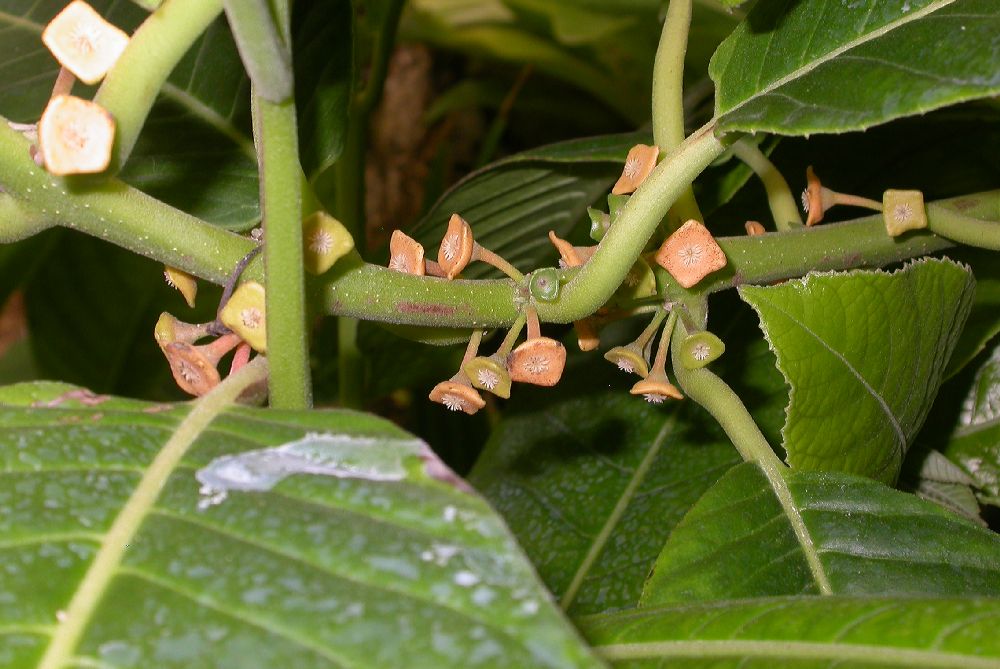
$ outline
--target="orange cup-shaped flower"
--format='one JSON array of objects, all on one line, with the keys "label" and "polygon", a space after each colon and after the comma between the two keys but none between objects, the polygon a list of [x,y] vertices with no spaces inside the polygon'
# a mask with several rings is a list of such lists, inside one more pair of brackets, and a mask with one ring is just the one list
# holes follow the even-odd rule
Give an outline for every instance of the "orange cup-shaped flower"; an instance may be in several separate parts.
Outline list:
[{"label": "orange cup-shaped flower", "polygon": [[485,402],[477,390],[472,387],[461,372],[450,380],[438,383],[429,394],[429,399],[443,405],[452,411],[461,411],[470,415],[474,414],[485,406]]},{"label": "orange cup-shaped flower", "polygon": [[115,132],[115,121],[109,113],[96,103],[69,95],[57,95],[50,100],[38,124],[38,139],[43,163],[47,171],[55,175],[98,173],[105,170],[110,162]]},{"label": "orange cup-shaped flower", "polygon": [[42,40],[62,66],[86,84],[92,85],[100,81],[111,68],[128,45],[129,35],[107,21],[83,0],[73,0],[43,29]]},{"label": "orange cup-shaped flower", "polygon": [[388,267],[399,272],[421,276],[426,274],[423,246],[397,228],[392,234],[390,241],[390,258]]},{"label": "orange cup-shaped flower", "polygon": [[612,189],[612,194],[618,195],[634,192],[655,168],[659,153],[659,147],[639,144],[632,147],[627,156],[622,174]]},{"label": "orange cup-shaped flower", "polygon": [[706,227],[694,219],[688,221],[664,241],[656,255],[656,262],[666,269],[675,280],[684,288],[691,288],[709,274],[726,266],[727,262],[726,256]]}]

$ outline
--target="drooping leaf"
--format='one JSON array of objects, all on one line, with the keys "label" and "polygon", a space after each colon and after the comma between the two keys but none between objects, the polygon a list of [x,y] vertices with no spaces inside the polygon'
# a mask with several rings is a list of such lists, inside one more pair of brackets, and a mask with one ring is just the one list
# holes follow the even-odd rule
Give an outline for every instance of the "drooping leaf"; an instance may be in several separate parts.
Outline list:
[{"label": "drooping leaf", "polygon": [[958,424],[945,445],[941,447],[943,454],[961,467],[971,479],[975,488],[983,492],[995,504],[1000,505],[1000,346],[996,346],[992,354],[977,372],[971,388],[964,402]]},{"label": "drooping leaf", "polygon": [[948,260],[917,260],[898,272],[863,271],[835,274],[812,274],[801,280],[770,287],[744,286],[739,293],[759,314],[764,331],[790,388],[788,418],[782,432],[788,461],[795,469],[847,471],[892,483],[897,478],[904,455],[925,418],[942,379],[943,372],[969,310],[974,282],[968,270]]},{"label": "drooping leaf", "polygon": [[642,593],[642,607],[693,601],[826,593],[853,595],[905,594],[947,596],[1000,596],[1000,537],[950,513],[936,505],[862,477],[832,472],[783,472],[783,482],[773,486],[757,465],[747,462],[734,467],[691,509],[669,538]]},{"label": "drooping leaf", "polygon": [[717,51],[708,70],[717,85],[716,110],[721,130],[765,131],[792,135],[859,130],[900,117],[921,113],[961,101],[1000,93],[1000,70],[996,66],[1000,48],[994,37],[1000,32],[1000,6],[991,0],[861,0],[848,5],[835,0],[762,0]]},{"label": "drooping leaf", "polygon": [[0,609],[0,657],[4,666],[33,667],[50,644],[77,628],[81,634],[49,658],[86,666],[213,667],[283,666],[296,667],[530,666],[565,667],[598,666],[550,601],[503,524],[481,499],[458,488],[459,483],[423,443],[384,420],[354,412],[284,412],[234,408],[220,415],[201,433],[177,429],[189,408],[110,398],[60,384],[33,384],[0,390],[0,470],[7,484],[0,489],[0,544],[5,566],[0,575],[4,604]]},{"label": "drooping leaf", "polygon": [[738,459],[736,451],[704,415],[689,405],[652,407],[638,397],[629,396],[623,373],[609,379],[618,389],[611,391],[604,377],[594,378],[592,362],[579,371],[571,371],[560,386],[587,389],[577,397],[548,401],[536,396],[524,402],[533,409],[504,419],[493,434],[469,479],[504,517],[546,583],[567,610],[577,615],[635,606],[645,578],[670,531],[699,496]]},{"label": "drooping leaf", "polygon": [[[467,52],[521,65],[529,65],[541,73],[569,83],[588,93],[633,123],[638,124],[648,115],[648,93],[624,77],[620,77],[611,63],[602,62],[595,54],[562,44],[545,30],[522,20],[500,3],[486,3],[486,9],[474,8],[469,11],[454,11],[456,3],[438,0],[419,0],[409,5],[402,29],[403,35],[442,48]],[[622,48],[615,54],[623,57]]]},{"label": "drooping leaf", "polygon": [[834,666],[852,669],[875,666],[973,668],[1000,665],[1000,638],[995,633],[995,621],[1000,612],[1000,601],[989,599],[803,597],[787,597],[715,603],[700,603],[595,616],[577,621],[597,652],[619,667],[779,667],[791,669]]},{"label": "drooping leaf", "polygon": [[[548,230],[553,230],[561,237],[568,237],[573,229],[585,216],[586,208],[600,195],[608,191],[620,172],[629,148],[641,140],[643,133],[629,133],[557,143],[505,158],[467,176],[448,191],[409,233],[423,245],[428,256],[434,258],[451,214],[459,213],[469,222],[479,244],[497,253],[522,270],[528,270],[544,263],[555,264],[557,256],[547,237]],[[495,275],[495,270],[481,263],[474,263],[462,274],[469,279]]]}]

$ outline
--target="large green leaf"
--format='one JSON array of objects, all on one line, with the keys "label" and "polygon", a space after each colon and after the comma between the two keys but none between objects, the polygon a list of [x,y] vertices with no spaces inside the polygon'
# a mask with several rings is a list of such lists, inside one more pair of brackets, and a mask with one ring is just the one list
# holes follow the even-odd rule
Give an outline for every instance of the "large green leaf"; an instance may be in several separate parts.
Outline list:
[{"label": "large green leaf", "polygon": [[786,472],[774,487],[758,466],[746,462],[733,468],[693,507],[669,538],[642,593],[641,605],[650,606],[683,602],[819,593],[853,594],[962,595],[1000,596],[1000,537],[948,512],[938,506],[870,480],[842,473]]},{"label": "large green leaf", "polygon": [[809,275],[803,279],[769,287],[744,286],[739,294],[759,313],[765,334],[777,356],[778,365],[791,388],[783,438],[789,464],[798,469],[847,471],[889,482],[896,481],[904,455],[925,418],[942,379],[943,371],[968,313],[975,283],[967,269],[948,260],[915,261],[897,272],[869,271]]},{"label": "large green leaf", "polygon": [[960,466],[971,479],[972,484],[990,498],[993,504],[1000,505],[1000,346],[996,346],[990,357],[979,369],[963,405],[958,424],[947,443],[941,448],[944,455]]},{"label": "large green leaf", "polygon": [[[586,208],[609,189],[620,171],[629,148],[646,137],[642,132],[562,142],[525,152],[496,162],[466,177],[445,193],[410,233],[423,244],[429,257],[434,257],[451,215],[457,212],[468,220],[479,243],[526,271],[544,263],[552,266],[558,257],[547,237],[547,232],[554,229],[560,237],[567,237],[585,215]],[[462,274],[469,279],[495,275],[491,267],[477,262]]]},{"label": "large green leaf", "polygon": [[577,375],[562,382],[589,389],[583,396],[544,403],[537,409],[505,419],[495,430],[470,479],[506,519],[546,583],[571,613],[582,614],[635,606],[645,578],[670,531],[702,493],[739,458],[730,443],[690,406],[652,407],[623,388],[614,391],[600,390],[607,384]]},{"label": "large green leaf", "polygon": [[994,37],[1000,32],[1000,6],[993,0],[860,0],[848,4],[835,0],[762,0],[717,51],[708,70],[717,85],[716,108],[720,130],[766,131],[794,135],[862,129],[899,117],[921,113],[956,102],[1000,93],[1000,46]]},{"label": "large green leaf", "polygon": [[833,666],[843,668],[880,667],[974,669],[1000,666],[1000,635],[996,634],[996,620],[1000,613],[1000,601],[990,599],[792,597],[718,603],[694,604],[596,616],[579,621],[584,634],[595,646],[595,650],[620,667],[779,667],[793,669]]},{"label": "large green leaf", "polygon": [[0,467],[0,546],[4,567],[0,572],[0,665],[32,668],[50,644],[66,643],[49,658],[87,667],[409,667],[482,666],[581,667],[598,665],[550,601],[504,525],[481,499],[460,489],[462,485],[421,442],[382,419],[354,412],[287,412],[245,409],[227,410],[199,432],[184,405],[155,405],[100,396],[59,384],[39,384],[0,390]]}]

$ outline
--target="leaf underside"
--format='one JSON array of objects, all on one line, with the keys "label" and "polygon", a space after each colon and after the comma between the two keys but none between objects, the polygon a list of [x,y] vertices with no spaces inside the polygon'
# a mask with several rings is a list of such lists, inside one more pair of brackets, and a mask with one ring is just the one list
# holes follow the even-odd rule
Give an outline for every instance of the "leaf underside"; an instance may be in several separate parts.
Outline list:
[{"label": "leaf underside", "polygon": [[[87,667],[237,667],[260,666],[319,667],[458,666],[465,662],[487,666],[593,666],[592,658],[552,604],[504,526],[482,500],[448,483],[423,444],[382,419],[350,412],[292,412],[234,409],[219,416],[194,442],[157,497],[144,504],[131,496],[152,461],[188,410],[185,405],[160,405],[98,396],[60,383],[9,387],[0,392],[0,510],[0,599],[0,667],[33,667],[45,649],[112,525],[123,512],[146,513],[85,626],[74,656]],[[220,455],[262,463],[261,452],[287,469],[271,488],[230,489],[225,499],[207,499],[195,474],[211,463],[224,475]],[[327,461],[334,471],[301,469],[313,460],[290,459],[275,447],[301,439],[310,432],[364,446],[358,468]],[[257,481],[264,466],[246,471]]]}]

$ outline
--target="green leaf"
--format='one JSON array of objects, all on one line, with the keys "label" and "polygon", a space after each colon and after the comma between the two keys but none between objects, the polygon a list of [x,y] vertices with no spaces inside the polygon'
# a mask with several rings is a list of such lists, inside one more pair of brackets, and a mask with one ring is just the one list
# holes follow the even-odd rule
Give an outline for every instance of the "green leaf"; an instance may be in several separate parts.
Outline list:
[{"label": "green leaf", "polygon": [[[635,606],[645,578],[671,529],[701,494],[739,458],[730,444],[702,413],[687,405],[652,407],[640,398],[629,396],[626,389],[600,390],[610,384],[594,377],[588,364],[586,373],[570,373],[560,386],[588,389],[578,397],[547,401],[537,397],[524,401],[532,410],[504,419],[494,432],[469,479],[505,518],[549,588],[574,615]],[[630,382],[623,374],[615,372],[614,386]]]},{"label": "green leaf", "polygon": [[295,80],[298,120],[300,159],[307,176],[312,179],[321,174],[335,163],[343,150],[350,101],[352,25],[351,3],[347,0],[326,0],[307,3],[295,3],[293,9],[293,30],[295,37]]},{"label": "green leaf", "polygon": [[996,346],[991,355],[977,372],[972,386],[966,398],[956,427],[947,443],[940,448],[945,456],[960,466],[970,478],[975,488],[993,498],[995,504],[1000,495],[1000,346]]},{"label": "green leaf", "polygon": [[761,0],[747,18],[718,49],[708,71],[717,85],[716,108],[720,131],[765,131],[791,135],[859,130],[900,117],[917,114],[957,102],[994,95],[1000,92],[1000,83],[995,36],[1000,32],[1000,7],[992,0],[859,0],[848,5],[836,0]]},{"label": "green leaf", "polygon": [[[472,226],[477,242],[502,256],[517,267],[527,270],[545,263],[555,264],[557,256],[547,237],[548,230],[553,230],[561,237],[566,237],[585,216],[586,208],[608,190],[620,172],[629,148],[646,136],[642,133],[630,133],[562,142],[532,150],[503,159],[468,175],[443,195],[427,214],[409,233],[424,246],[427,256],[434,258],[452,213],[460,213]],[[482,263],[474,263],[462,275],[468,279],[495,275],[495,270]]]},{"label": "green leaf", "polygon": [[[228,409],[201,431],[183,405],[154,405],[99,396],[62,385],[8,387],[0,393],[0,472],[6,483],[0,490],[0,549],[3,553],[0,665],[31,668],[51,642],[69,642],[49,658],[80,666],[217,667],[281,666],[296,667],[520,666],[587,667],[598,665],[547,597],[505,526],[481,499],[460,489],[462,483],[418,440],[383,420],[356,412]],[[210,422],[204,403],[191,411]]]},{"label": "green leaf", "polygon": [[617,666],[642,667],[780,667],[790,669],[836,666],[851,669],[866,667],[933,667],[957,669],[996,667],[1000,662],[1000,637],[995,632],[995,621],[1000,612],[1000,601],[986,599],[805,597],[789,597],[718,603],[694,604],[596,616],[579,621],[586,638],[595,645],[595,650]]},{"label": "green leaf", "polygon": [[748,462],[734,467],[692,508],[670,536],[642,593],[642,607],[682,602],[820,593],[879,595],[883,594],[1000,596],[1000,539],[996,534],[965,521],[934,504],[870,480],[842,473],[788,472],[776,489],[757,465]]},{"label": "green leaf", "polygon": [[786,423],[782,431],[788,463],[795,469],[855,472],[887,482],[895,482],[904,456],[924,420],[940,384],[943,371],[969,311],[974,281],[967,269],[951,261],[929,259],[915,262],[896,272],[868,271],[809,275],[803,279],[771,287],[741,286],[739,295],[758,312],[764,333],[776,354],[778,366],[791,388]]},{"label": "green leaf", "polygon": [[[441,48],[456,50],[522,65],[530,65],[542,73],[567,82],[590,94],[636,125],[648,117],[648,78],[639,88],[637,78],[622,76],[613,62],[601,62],[600,55],[564,45],[541,29],[519,20],[501,3],[460,3],[438,0],[419,0],[410,4],[401,29],[405,38],[422,41]],[[630,44],[618,38],[622,45],[611,54],[626,62],[634,62],[632,55],[627,53]],[[657,33],[655,26],[650,38],[641,42],[650,47],[643,50],[647,61],[654,50]]]},{"label": "green leaf", "polygon": [[976,281],[976,289],[969,316],[959,338],[945,372],[945,378],[950,378],[960,371],[986,348],[987,344],[1000,332],[1000,265],[997,261],[996,253],[981,249],[961,248],[948,251],[948,256],[970,266]]}]

